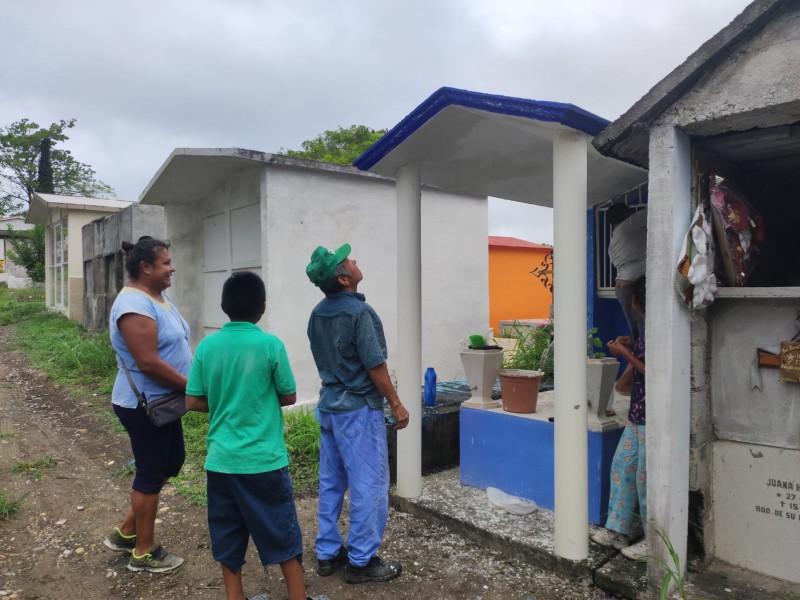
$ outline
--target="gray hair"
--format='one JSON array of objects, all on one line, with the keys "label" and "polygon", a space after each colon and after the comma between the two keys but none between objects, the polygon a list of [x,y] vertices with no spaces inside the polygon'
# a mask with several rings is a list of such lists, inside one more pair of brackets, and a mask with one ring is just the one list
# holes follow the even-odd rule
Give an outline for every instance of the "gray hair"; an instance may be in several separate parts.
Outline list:
[{"label": "gray hair", "polygon": [[346,276],[348,277],[352,274],[345,264],[344,260],[337,265],[332,277],[319,286],[322,291],[327,295],[339,294],[343,289],[338,280],[339,276]]}]

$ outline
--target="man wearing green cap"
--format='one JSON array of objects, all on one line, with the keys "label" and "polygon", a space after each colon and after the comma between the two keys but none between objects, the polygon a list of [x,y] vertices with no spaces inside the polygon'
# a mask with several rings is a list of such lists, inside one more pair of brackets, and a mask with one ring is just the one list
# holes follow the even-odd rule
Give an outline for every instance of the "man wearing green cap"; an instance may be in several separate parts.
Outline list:
[{"label": "man wearing green cap", "polygon": [[[315,541],[319,576],[333,575],[340,566],[345,565],[345,580],[350,583],[390,581],[402,572],[400,562],[384,562],[378,555],[388,515],[389,464],[383,408],[384,398],[388,401],[397,430],[408,426],[409,414],[396,393],[388,371],[386,342],[381,320],[357,289],[363,275],[355,260],[349,258],[351,247],[345,244],[334,251],[320,246],[315,249],[306,270],[309,279],[324,292],[325,298],[313,309],[308,326],[308,337],[322,383],[319,402],[319,417],[321,432],[318,521],[320,529]],[[350,487],[350,525],[346,546],[338,527],[344,494]]]}]

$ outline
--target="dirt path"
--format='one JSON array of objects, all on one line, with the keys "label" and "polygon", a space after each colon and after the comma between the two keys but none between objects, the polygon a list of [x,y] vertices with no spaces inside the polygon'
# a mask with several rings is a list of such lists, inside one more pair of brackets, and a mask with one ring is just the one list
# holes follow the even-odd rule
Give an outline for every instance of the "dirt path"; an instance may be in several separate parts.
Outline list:
[{"label": "dirt path", "polygon": [[[16,352],[8,348],[9,328],[0,326],[0,491],[14,499],[28,492],[20,512],[10,521],[0,521],[0,599],[159,599],[182,598],[215,599],[225,598],[219,567],[211,558],[204,510],[190,506],[169,487],[164,490],[156,534],[165,547],[186,558],[186,564],[176,573],[161,575],[128,572],[125,558],[104,548],[102,537],[120,518],[128,500],[130,477],[118,474],[131,458],[126,435],[116,432],[96,411],[109,405],[108,398],[74,398],[55,388]],[[560,600],[609,598],[606,594],[585,582],[569,581],[490,551],[408,515],[392,511],[382,554],[402,561],[406,572],[395,582],[354,586],[345,584],[339,575],[321,579],[314,571],[315,497],[298,500],[298,510],[304,535],[308,593],[326,594],[334,600],[370,598],[423,600],[435,598],[453,599]],[[250,594],[269,592],[275,600],[286,597],[278,568],[261,569],[253,553],[244,568],[245,590]],[[41,478],[34,472],[12,472],[18,462],[31,463],[48,456],[55,460],[53,466],[40,468]]]}]

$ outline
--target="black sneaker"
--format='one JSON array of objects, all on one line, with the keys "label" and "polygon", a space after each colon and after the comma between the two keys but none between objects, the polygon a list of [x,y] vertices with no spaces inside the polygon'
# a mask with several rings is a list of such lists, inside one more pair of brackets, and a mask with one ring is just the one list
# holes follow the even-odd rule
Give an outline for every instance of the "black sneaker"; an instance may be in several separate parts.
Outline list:
[{"label": "black sneaker", "polygon": [[342,545],[337,553],[333,558],[324,560],[318,560],[317,574],[320,576],[325,577],[332,575],[342,566],[348,563],[348,550],[346,546]]},{"label": "black sneaker", "polygon": [[345,582],[355,584],[369,582],[385,582],[393,579],[399,576],[403,570],[400,562],[396,561],[385,563],[375,554],[366,565],[362,567],[358,567],[348,562],[345,571]]}]

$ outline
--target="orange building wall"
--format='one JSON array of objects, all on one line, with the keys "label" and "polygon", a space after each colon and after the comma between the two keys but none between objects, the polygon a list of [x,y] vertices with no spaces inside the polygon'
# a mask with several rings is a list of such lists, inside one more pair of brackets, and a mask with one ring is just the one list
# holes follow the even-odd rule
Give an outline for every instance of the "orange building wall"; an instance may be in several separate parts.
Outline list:
[{"label": "orange building wall", "polygon": [[537,248],[522,248],[489,246],[489,299],[490,325],[494,330],[495,335],[499,335],[499,320],[549,319],[552,294],[531,271],[541,267],[542,262],[551,249],[547,247]]}]

